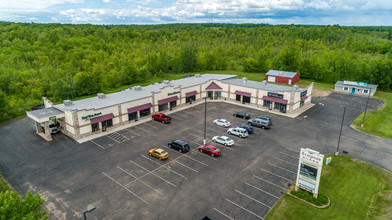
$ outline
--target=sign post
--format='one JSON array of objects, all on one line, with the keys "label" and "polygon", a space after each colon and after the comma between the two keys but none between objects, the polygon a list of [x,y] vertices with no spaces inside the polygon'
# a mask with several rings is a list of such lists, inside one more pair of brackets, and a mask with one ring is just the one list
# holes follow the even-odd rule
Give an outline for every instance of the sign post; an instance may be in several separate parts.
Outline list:
[{"label": "sign post", "polygon": [[298,169],[296,184],[295,189],[297,191],[299,187],[310,192],[314,194],[312,195],[317,198],[318,196],[318,191],[321,174],[323,162],[324,155],[323,155],[316,151],[306,148],[301,148]]}]

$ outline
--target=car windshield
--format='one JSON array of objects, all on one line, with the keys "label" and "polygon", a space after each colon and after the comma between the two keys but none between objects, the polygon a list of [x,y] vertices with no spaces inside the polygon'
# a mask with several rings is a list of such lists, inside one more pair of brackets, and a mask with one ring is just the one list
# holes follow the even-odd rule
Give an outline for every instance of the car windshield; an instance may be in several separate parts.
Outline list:
[{"label": "car windshield", "polygon": [[227,138],[227,139],[225,140],[229,142],[233,140],[229,138]]},{"label": "car windshield", "polygon": [[168,153],[165,151],[161,151],[160,154],[163,155]]},{"label": "car windshield", "polygon": [[214,149],[215,153],[216,152],[220,150],[217,148]]},{"label": "car windshield", "polygon": [[163,118],[169,118],[169,117],[163,114],[163,115],[160,116]]}]

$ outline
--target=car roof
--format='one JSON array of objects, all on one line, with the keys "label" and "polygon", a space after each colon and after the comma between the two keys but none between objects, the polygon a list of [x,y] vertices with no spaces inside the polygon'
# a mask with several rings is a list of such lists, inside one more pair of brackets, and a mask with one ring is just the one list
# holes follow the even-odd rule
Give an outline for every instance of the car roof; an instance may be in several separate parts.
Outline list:
[{"label": "car roof", "polygon": [[160,148],[157,148],[154,150],[160,153],[162,153],[164,150]]},{"label": "car roof", "polygon": [[203,147],[208,147],[212,149],[218,148],[213,145],[207,145],[209,146],[205,146]]},{"label": "car roof", "polygon": [[224,136],[219,136],[224,139],[228,139],[230,137]]},{"label": "car roof", "polygon": [[181,140],[174,140],[174,142],[184,144],[188,144],[188,142]]}]

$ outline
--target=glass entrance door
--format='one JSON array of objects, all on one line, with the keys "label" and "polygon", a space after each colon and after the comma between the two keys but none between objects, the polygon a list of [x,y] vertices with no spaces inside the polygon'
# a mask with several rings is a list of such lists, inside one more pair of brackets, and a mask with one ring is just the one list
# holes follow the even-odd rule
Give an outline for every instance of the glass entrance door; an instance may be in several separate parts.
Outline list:
[{"label": "glass entrance door", "polygon": [[285,113],[286,113],[286,106],[288,105],[284,104],[280,104],[280,112]]},{"label": "glass entrance door", "polygon": [[212,101],[213,97],[213,91],[207,91],[207,97],[209,97]]}]

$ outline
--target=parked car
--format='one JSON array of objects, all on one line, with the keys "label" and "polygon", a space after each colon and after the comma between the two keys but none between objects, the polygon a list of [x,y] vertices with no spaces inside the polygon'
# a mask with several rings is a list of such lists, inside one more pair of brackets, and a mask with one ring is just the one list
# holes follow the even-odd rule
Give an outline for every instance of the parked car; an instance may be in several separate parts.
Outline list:
[{"label": "parked car", "polygon": [[234,145],[234,141],[230,138],[226,136],[215,136],[212,138],[212,142],[213,140],[214,142],[222,144],[226,146],[230,146]]},{"label": "parked car", "polygon": [[254,132],[253,127],[251,125],[247,125],[243,124],[245,125],[238,125],[235,127],[244,128],[246,130],[247,130],[248,133],[251,134]]},{"label": "parked car", "polygon": [[179,151],[180,152],[188,152],[190,149],[190,147],[188,143],[184,141],[180,140],[173,140],[172,142],[168,143],[168,147],[171,148],[172,148]]},{"label": "parked car", "polygon": [[270,117],[268,116],[258,116],[254,118],[258,118],[268,122],[270,124],[268,125],[272,125],[272,121]]},{"label": "parked car", "polygon": [[213,121],[214,124],[225,127],[229,127],[231,124],[230,122],[225,119],[217,119]]},{"label": "parked car", "polygon": [[228,134],[232,134],[237,136],[243,138],[248,136],[248,132],[243,128],[239,128],[235,127],[237,128],[229,128],[227,132]]},{"label": "parked car", "polygon": [[[54,134],[59,132],[60,131],[57,126],[56,124],[51,121],[49,123],[49,129],[51,134]],[[41,123],[42,132],[45,132],[44,123]]]},{"label": "parked car", "polygon": [[259,118],[255,118],[248,120],[248,125],[256,126],[261,128],[264,129],[269,129],[270,127],[270,123],[269,123],[266,121]]},{"label": "parked car", "polygon": [[164,160],[168,158],[169,157],[169,153],[164,150],[160,148],[154,148],[149,151],[149,155],[157,158],[160,160]]},{"label": "parked car", "polygon": [[234,113],[233,116],[245,119],[248,119],[252,116],[250,114],[243,112],[236,112],[238,113]]},{"label": "parked car", "polygon": [[212,145],[202,145],[198,147],[199,151],[210,155],[213,157],[221,155],[221,150],[218,148]]},{"label": "parked car", "polygon": [[169,123],[172,119],[171,117],[167,116],[163,113],[155,113],[157,114],[153,114],[152,117],[153,120],[159,121],[163,123]]}]

